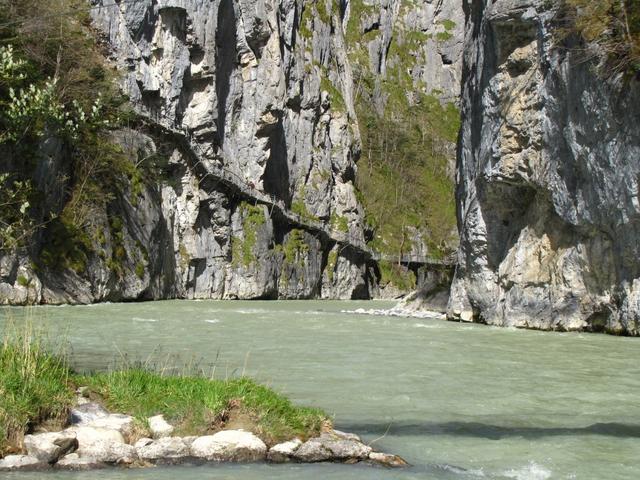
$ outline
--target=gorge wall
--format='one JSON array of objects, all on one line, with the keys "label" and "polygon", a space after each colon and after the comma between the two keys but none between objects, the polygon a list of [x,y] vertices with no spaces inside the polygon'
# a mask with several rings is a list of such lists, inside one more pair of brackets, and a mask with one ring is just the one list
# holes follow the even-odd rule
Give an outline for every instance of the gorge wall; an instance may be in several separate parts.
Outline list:
[{"label": "gorge wall", "polygon": [[557,2],[525,0],[465,1],[467,22],[463,73],[462,114],[463,121],[458,156],[458,219],[461,238],[459,261],[449,304],[449,318],[495,325],[564,330],[587,330],[640,334],[640,81],[612,73],[603,77],[596,67],[602,52],[594,51],[574,36],[559,40]]},{"label": "gorge wall", "polygon": [[[458,96],[461,61],[462,9],[458,2],[382,0],[319,1],[285,0],[93,0],[90,15],[112,62],[118,66],[122,86],[136,115],[135,127],[112,130],[110,142],[128,157],[132,174],[104,201],[93,205],[79,260],[58,261],[68,253],[67,241],[45,226],[43,234],[36,235],[29,251],[0,255],[0,302],[5,303],[67,303],[169,298],[369,298],[380,295],[381,271],[369,245],[373,232],[366,223],[363,196],[355,187],[362,144],[356,105],[363,100],[363,77],[367,78],[369,109],[385,112],[390,94],[381,86],[392,83],[387,72],[393,68],[407,79],[404,117],[411,113],[412,93],[430,95],[435,113]],[[33,179],[46,203],[59,214],[67,203],[75,174],[64,145],[52,137],[40,147],[41,160]],[[411,248],[424,255],[427,230],[408,230]],[[451,165],[453,138],[441,139],[444,160]],[[135,173],[151,164],[154,175]],[[455,108],[447,110],[451,116],[458,117]]]}]

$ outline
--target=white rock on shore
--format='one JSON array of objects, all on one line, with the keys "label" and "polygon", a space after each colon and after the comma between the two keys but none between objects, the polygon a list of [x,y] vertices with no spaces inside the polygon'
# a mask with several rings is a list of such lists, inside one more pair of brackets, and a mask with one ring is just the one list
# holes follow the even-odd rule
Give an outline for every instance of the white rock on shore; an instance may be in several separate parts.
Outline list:
[{"label": "white rock on shore", "polygon": [[[303,443],[299,438],[275,445],[269,451],[263,441],[253,433],[241,430],[224,430],[212,435],[201,436],[146,438],[139,439],[134,445],[128,444],[125,436],[132,422],[127,415],[111,414],[97,404],[85,404],[70,413],[74,425],[62,431],[42,433],[25,436],[24,445],[28,455],[10,455],[0,460],[0,471],[55,468],[70,470],[86,470],[117,465],[130,465],[149,466],[155,464],[175,464],[188,459],[221,462],[248,462],[269,461],[274,463],[295,462],[355,462],[364,461],[386,466],[405,466],[405,462],[398,456],[372,452],[372,448],[364,444],[357,435],[331,430]],[[156,427],[154,435],[167,435],[170,426],[161,416],[152,418]]]},{"label": "white rock on shore", "polygon": [[225,430],[217,433],[213,435],[200,437],[195,440],[191,446],[191,452],[192,456],[212,461],[254,462],[266,459],[267,448],[263,441],[252,433],[239,430]]},{"label": "white rock on shore", "polygon": [[25,469],[35,468],[45,465],[37,458],[32,456],[26,455],[10,455],[0,459],[0,471],[24,470]]},{"label": "white rock on shore", "polygon": [[68,452],[68,448],[65,448],[65,444],[69,442],[75,442],[76,437],[75,433],[67,431],[61,432],[50,432],[33,435],[26,435],[24,439],[24,446],[29,456],[38,459],[40,462],[48,464],[55,463],[60,457]]},{"label": "white rock on shore", "polygon": [[164,437],[156,440],[150,439],[142,439],[136,442],[135,446],[138,456],[143,460],[153,461],[164,460],[171,462],[182,458],[190,456],[190,448],[181,437]]},{"label": "white rock on shore", "polygon": [[169,437],[174,431],[174,427],[165,420],[163,415],[158,415],[148,418],[149,428],[151,432],[154,439],[157,439],[165,437]]},{"label": "white rock on shore", "polygon": [[284,463],[290,461],[297,450],[303,443],[301,440],[296,438],[296,439],[278,444],[272,447],[269,451],[267,456],[267,460],[274,463]]},{"label": "white rock on shore", "polygon": [[355,439],[354,436],[348,435],[338,431],[333,431],[324,433],[319,436],[311,439],[304,443],[294,454],[294,458],[303,462],[312,462],[358,460],[362,460],[367,459],[372,451],[372,448]]}]

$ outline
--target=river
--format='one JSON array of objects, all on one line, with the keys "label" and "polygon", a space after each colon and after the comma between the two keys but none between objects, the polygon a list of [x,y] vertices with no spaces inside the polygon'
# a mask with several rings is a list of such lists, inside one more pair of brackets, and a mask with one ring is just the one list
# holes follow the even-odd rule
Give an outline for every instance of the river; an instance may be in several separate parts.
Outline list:
[{"label": "river", "polygon": [[557,479],[598,480],[627,480],[640,478],[640,338],[618,338],[600,334],[554,333],[498,328],[425,319],[397,318],[344,313],[359,308],[382,308],[391,304],[378,302],[292,301],[166,301],[143,303],[5,309],[0,315],[18,320],[26,315],[69,340],[74,366],[81,369],[103,369],[122,361],[146,361],[164,367],[187,364],[222,377],[245,373],[287,395],[297,403],[320,407],[334,416],[336,428],[357,433],[383,451],[399,454],[413,465],[409,469],[393,471],[357,465],[228,465],[66,473],[2,474],[6,479],[151,480],[364,479],[418,479],[451,480],[500,479],[536,480]]}]

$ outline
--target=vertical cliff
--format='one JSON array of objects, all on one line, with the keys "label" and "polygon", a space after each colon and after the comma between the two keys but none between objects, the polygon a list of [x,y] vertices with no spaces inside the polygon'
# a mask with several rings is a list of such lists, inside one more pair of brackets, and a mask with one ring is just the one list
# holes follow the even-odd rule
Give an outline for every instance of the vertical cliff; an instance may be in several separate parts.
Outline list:
[{"label": "vertical cliff", "polygon": [[463,71],[462,126],[459,148],[457,178],[458,223],[461,236],[458,265],[448,311],[451,318],[507,326],[565,330],[581,329],[640,334],[640,83],[635,77],[598,68],[607,52],[568,31],[557,2],[527,0],[465,1],[467,22]]},{"label": "vertical cliff", "polygon": [[362,149],[357,182],[366,215],[368,239],[372,248],[379,253],[380,296],[394,296],[424,284],[425,272],[420,263],[400,262],[401,258],[410,259],[443,258],[457,247],[453,173],[455,169],[455,143],[459,126],[458,102],[460,86],[464,16],[460,1],[351,0],[348,4],[345,26],[349,59],[353,70],[355,104],[360,130]]},{"label": "vertical cliff", "polygon": [[[7,303],[48,303],[171,298],[361,298],[383,295],[398,295],[415,287],[419,262],[401,265],[399,259],[441,256],[456,246],[452,197],[454,145],[458,122],[457,102],[461,67],[463,19],[460,2],[397,0],[135,0],[92,0],[89,9],[92,27],[117,75],[131,111],[105,134],[104,146],[116,160],[107,183],[79,168],[74,147],[53,135],[39,147],[37,178],[32,178],[42,212],[41,227],[23,250],[0,253],[0,301]],[[80,1],[58,15],[81,10]],[[85,181],[95,186],[99,194],[93,199]],[[356,165],[364,147],[367,162]]]}]

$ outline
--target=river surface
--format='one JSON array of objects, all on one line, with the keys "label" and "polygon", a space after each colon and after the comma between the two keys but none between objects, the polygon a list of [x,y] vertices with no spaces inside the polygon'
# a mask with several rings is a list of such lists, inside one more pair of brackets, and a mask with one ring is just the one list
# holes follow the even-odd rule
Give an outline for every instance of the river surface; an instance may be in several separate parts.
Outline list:
[{"label": "river surface", "polygon": [[49,331],[58,331],[70,341],[74,366],[81,369],[103,369],[122,361],[145,361],[167,367],[188,364],[221,377],[248,374],[301,404],[320,407],[334,416],[336,428],[360,434],[382,451],[397,453],[414,465],[409,469],[393,471],[357,465],[228,465],[66,473],[2,474],[9,480],[177,480],[338,479],[342,480],[411,479],[458,480],[495,479],[541,480],[552,479],[609,480],[640,480],[640,339],[591,334],[537,332],[454,323],[438,320],[384,317],[343,313],[347,310],[387,307],[383,302],[286,301],[252,302],[188,301],[159,302],[68,307],[11,308],[0,314],[18,321],[25,315],[48,325]]}]

